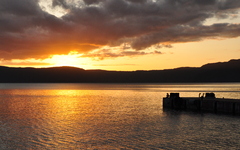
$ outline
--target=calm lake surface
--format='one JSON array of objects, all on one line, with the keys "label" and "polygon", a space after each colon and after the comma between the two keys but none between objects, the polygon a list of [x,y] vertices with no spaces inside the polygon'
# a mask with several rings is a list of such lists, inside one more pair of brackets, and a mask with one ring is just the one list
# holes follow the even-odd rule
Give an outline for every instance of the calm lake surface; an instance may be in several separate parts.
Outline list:
[{"label": "calm lake surface", "polygon": [[240,99],[240,83],[210,83],[206,84],[0,84],[0,150],[23,149],[108,149],[144,149],[142,150],[150,149],[154,150],[163,149],[240,149],[240,116],[224,115],[205,113],[204,114],[191,112],[168,110],[163,110],[162,105],[162,99],[167,93],[174,92],[180,92],[180,96],[184,97],[193,96],[197,97],[199,93],[210,92],[215,92],[216,97],[222,97]]}]

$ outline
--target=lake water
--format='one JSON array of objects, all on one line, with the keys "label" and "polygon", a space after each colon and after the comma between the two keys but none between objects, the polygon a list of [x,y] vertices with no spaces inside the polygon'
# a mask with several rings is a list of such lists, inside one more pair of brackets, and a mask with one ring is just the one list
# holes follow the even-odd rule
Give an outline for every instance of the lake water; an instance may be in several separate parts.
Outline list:
[{"label": "lake water", "polygon": [[210,92],[215,92],[217,97],[235,98],[240,100],[240,83],[213,83],[209,84],[0,84],[0,150],[19,149],[77,149],[135,149],[151,150],[166,149],[240,149],[240,116],[224,115],[205,113],[200,113],[185,111],[163,110],[162,105],[162,99],[167,93],[174,92],[180,92],[180,96],[198,96],[199,93]]}]

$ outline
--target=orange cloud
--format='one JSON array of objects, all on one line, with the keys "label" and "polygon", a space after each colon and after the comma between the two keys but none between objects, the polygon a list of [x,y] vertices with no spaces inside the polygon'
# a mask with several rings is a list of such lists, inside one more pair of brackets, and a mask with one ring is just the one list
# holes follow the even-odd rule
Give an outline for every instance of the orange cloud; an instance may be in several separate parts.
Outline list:
[{"label": "orange cloud", "polygon": [[[39,5],[39,1],[27,0],[0,0],[0,58],[5,60],[30,58],[43,59],[55,54],[67,54],[71,51],[76,51],[86,57],[94,57],[98,56],[103,58],[108,57],[131,56],[135,56],[148,54],[153,52],[147,52],[149,47],[156,45],[164,46],[166,42],[172,44],[176,43],[198,41],[206,39],[232,38],[240,36],[240,24],[235,24],[225,23],[209,25],[204,25],[205,20],[216,16],[221,19],[230,17],[240,10],[240,0],[234,0],[162,0],[157,1],[149,0],[78,0],[74,1],[60,0],[52,0],[52,9],[61,7],[65,12],[63,16],[57,17],[44,9]],[[121,50],[114,54],[103,49],[104,46],[120,46],[124,43],[128,43],[130,48],[135,51]]]}]

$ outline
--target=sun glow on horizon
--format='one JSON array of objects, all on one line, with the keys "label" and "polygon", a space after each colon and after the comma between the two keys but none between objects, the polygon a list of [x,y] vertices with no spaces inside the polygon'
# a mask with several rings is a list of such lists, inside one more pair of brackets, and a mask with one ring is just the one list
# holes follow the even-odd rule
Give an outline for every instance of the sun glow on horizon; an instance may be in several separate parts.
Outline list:
[{"label": "sun glow on horizon", "polygon": [[36,59],[32,58],[26,59],[20,59],[4,60],[0,60],[0,64],[3,66],[14,67],[20,67],[18,66],[25,67],[44,68],[47,67],[54,67],[67,66],[80,68],[87,69],[92,69],[90,61],[91,59],[83,57],[81,57],[82,54],[77,53],[79,52],[72,51],[67,54],[58,54],[52,55],[47,58],[43,59]]},{"label": "sun glow on horizon", "polygon": [[[134,51],[125,50],[124,48],[118,48],[104,47],[103,51],[104,53],[100,53],[102,52],[97,50],[90,53],[82,54],[76,51],[72,51],[67,54],[57,54],[51,55],[46,58],[13,59],[9,60],[0,59],[0,66],[17,67],[26,67],[43,68],[54,67],[67,66],[81,68],[86,70],[95,69],[121,71],[149,70],[156,70],[169,69],[181,67],[199,67],[207,63],[222,62],[228,61],[232,59],[239,59],[240,54],[239,43],[240,37],[236,38],[219,40],[211,40],[211,39],[200,42],[182,43],[174,44],[171,48],[163,47],[159,48],[155,47],[157,51],[161,52],[161,54],[150,53],[150,51],[146,56],[147,51],[142,55],[131,55]],[[142,54],[144,51],[137,51],[136,54]],[[121,53],[130,54],[122,56]],[[97,58],[102,56],[103,59],[98,59]]]},{"label": "sun glow on horizon", "polygon": [[69,54],[65,55],[54,55],[47,61],[50,62],[52,64],[54,65],[52,66],[68,66],[79,67],[79,63],[81,63],[80,60],[80,55],[74,52],[70,52]]}]

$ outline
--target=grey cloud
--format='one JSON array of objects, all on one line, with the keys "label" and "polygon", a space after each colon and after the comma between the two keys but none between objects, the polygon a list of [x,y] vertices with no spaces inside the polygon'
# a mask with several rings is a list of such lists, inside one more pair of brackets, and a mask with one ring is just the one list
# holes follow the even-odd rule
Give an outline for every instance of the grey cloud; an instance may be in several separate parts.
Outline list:
[{"label": "grey cloud", "polygon": [[156,50],[154,51],[148,51],[150,52],[142,51],[127,51],[123,49],[116,52],[114,52],[110,49],[104,49],[99,52],[95,52],[82,55],[81,57],[89,57],[94,58],[98,60],[102,60],[107,58],[122,57],[130,56],[131,57],[144,55],[157,54],[162,54],[162,52]]},{"label": "grey cloud", "polygon": [[52,0],[52,7],[60,6],[64,8],[65,9],[69,9],[70,7],[70,5],[66,2],[68,1],[62,0]]},{"label": "grey cloud", "polygon": [[194,1],[198,4],[205,5],[211,5],[216,3],[218,1],[216,0],[196,0]]},{"label": "grey cloud", "polygon": [[91,4],[96,4],[100,2],[102,0],[83,0],[86,4],[90,5]]},{"label": "grey cloud", "polygon": [[138,51],[154,45],[160,45],[160,47],[176,43],[198,41],[211,38],[231,38],[240,36],[239,30],[240,24],[216,24],[207,26],[203,24],[206,19],[216,16],[228,17],[240,10],[240,0],[158,0],[154,1],[150,0],[80,0],[76,1],[58,0],[52,0],[52,8],[59,6],[66,10],[66,14],[60,18],[42,10],[38,3],[38,0],[0,0],[0,51],[2,55],[0,57],[5,59],[18,58],[40,57],[55,54],[65,54],[72,50],[76,50],[90,57],[91,50],[107,45],[114,46],[120,45],[127,42],[136,52],[127,53],[122,52],[117,55],[111,54],[107,51],[102,51],[104,57],[112,57],[140,55],[148,54],[149,53]]},{"label": "grey cloud", "polygon": [[37,0],[20,0],[22,1],[14,0],[1,0],[0,3],[0,12],[3,13],[7,13],[20,16],[29,16],[38,15],[41,11],[40,7],[38,5]]},{"label": "grey cloud", "polygon": [[133,42],[132,47],[136,49],[143,49],[149,47],[149,45],[154,45],[160,43],[171,43],[169,44],[178,43],[200,41],[204,39],[212,39],[227,38],[231,38],[238,37],[240,34],[240,25],[234,25],[225,23],[223,24],[214,24],[210,26],[198,26],[194,27],[190,26],[177,26],[174,28],[170,28],[164,31],[160,32],[153,33],[148,35],[144,35]]},{"label": "grey cloud", "polygon": [[234,9],[239,8],[240,2],[239,0],[219,0],[217,1],[218,7],[221,11],[222,10]]},{"label": "grey cloud", "polygon": [[147,1],[148,0],[128,0],[128,1],[136,3],[143,3]]}]

